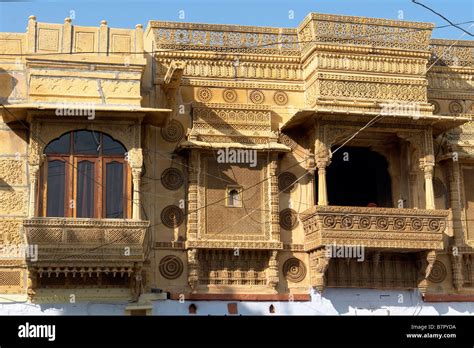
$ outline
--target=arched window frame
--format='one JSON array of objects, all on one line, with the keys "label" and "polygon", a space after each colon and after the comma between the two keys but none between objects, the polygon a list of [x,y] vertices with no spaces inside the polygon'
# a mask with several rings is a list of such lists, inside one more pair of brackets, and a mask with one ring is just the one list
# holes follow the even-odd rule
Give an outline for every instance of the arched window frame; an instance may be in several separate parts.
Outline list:
[{"label": "arched window frame", "polygon": [[[94,172],[93,176],[85,175],[86,178],[91,178],[94,189],[94,206],[92,216],[84,216],[90,218],[111,218],[124,219],[131,218],[132,214],[132,189],[131,170],[126,158],[126,150],[125,146],[108,134],[99,131],[79,130],[75,130],[62,134],[60,137],[53,140],[45,147],[44,153],[45,159],[40,169],[40,176],[38,194],[37,207],[38,215],[42,217],[48,217],[47,205],[48,195],[48,181],[48,166],[51,161],[60,161],[64,163],[65,171],[64,186],[65,184],[64,201],[64,212],[63,216],[49,216],[52,217],[64,217],[77,218],[77,204],[78,200],[77,193],[77,187],[79,164],[85,161],[90,162],[94,164]],[[114,217],[107,216],[107,179],[107,166],[112,163],[120,163],[123,168],[123,211],[122,216]],[[76,153],[74,149],[74,138],[80,131],[92,132],[99,141],[100,146],[97,154]],[[49,145],[65,136],[69,136],[69,149],[68,153],[46,153]],[[104,140],[105,136],[109,137],[113,142],[119,144],[123,149],[123,153],[109,154],[104,154]]]},{"label": "arched window frame", "polygon": [[242,207],[242,188],[239,186],[227,186],[226,193],[226,203],[227,207]]}]

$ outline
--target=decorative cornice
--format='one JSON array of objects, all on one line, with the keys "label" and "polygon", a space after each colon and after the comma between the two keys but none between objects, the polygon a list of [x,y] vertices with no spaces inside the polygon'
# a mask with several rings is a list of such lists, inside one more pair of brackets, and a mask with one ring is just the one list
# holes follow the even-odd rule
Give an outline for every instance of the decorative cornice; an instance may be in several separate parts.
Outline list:
[{"label": "decorative cornice", "polygon": [[237,240],[233,241],[225,240],[217,240],[213,241],[207,240],[195,240],[191,241],[186,241],[186,249],[198,248],[205,249],[233,249],[237,248],[242,249],[274,250],[278,250],[283,249],[283,243],[276,241],[249,241]]}]

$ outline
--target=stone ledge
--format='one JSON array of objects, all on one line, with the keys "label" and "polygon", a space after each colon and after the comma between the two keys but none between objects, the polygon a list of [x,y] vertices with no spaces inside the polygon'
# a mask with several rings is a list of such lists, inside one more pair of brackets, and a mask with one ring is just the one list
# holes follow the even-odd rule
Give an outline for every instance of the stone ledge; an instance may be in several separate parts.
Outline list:
[{"label": "stone ledge", "polygon": [[[185,295],[185,300],[206,301],[275,301],[290,302],[290,294],[227,294],[223,293],[221,294],[203,293],[201,294],[191,294]],[[298,302],[308,302],[312,300],[310,294],[292,294],[291,300]],[[182,294],[176,293],[170,293],[170,300],[179,300]]]}]

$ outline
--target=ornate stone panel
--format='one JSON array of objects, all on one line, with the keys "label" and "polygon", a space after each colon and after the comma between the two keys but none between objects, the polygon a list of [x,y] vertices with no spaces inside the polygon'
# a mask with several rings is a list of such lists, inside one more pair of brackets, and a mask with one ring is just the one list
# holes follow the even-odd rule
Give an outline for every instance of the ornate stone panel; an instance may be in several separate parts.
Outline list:
[{"label": "ornate stone panel", "polygon": [[243,143],[266,144],[276,137],[271,130],[271,112],[266,110],[257,110],[237,108],[195,107],[193,110],[194,123],[190,138],[201,141],[222,143],[229,142]]},{"label": "ornate stone panel", "polygon": [[31,245],[38,245],[38,261],[33,265],[63,265],[73,261],[77,265],[92,265],[98,262],[103,266],[118,265],[129,266],[137,262],[143,262],[145,249],[147,227],[149,226],[149,221],[139,221],[112,219],[103,219],[99,220],[91,219],[44,218],[31,218],[23,221],[24,230],[26,235],[27,243]]},{"label": "ornate stone panel", "polygon": [[300,214],[300,218],[303,223],[305,232],[305,250],[311,250],[335,243],[339,245],[361,245],[370,248],[382,250],[386,249],[411,250],[430,250],[443,248],[443,235],[448,227],[449,210],[436,210],[350,207],[328,206],[315,206]]}]

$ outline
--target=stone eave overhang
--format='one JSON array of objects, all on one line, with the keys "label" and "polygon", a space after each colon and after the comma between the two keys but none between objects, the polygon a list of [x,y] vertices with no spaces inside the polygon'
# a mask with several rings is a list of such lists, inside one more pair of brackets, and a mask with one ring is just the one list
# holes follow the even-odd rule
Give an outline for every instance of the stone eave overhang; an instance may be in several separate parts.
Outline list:
[{"label": "stone eave overhang", "polygon": [[[67,107],[69,104],[74,109],[80,110],[93,108],[95,115],[93,116],[98,118],[107,117],[135,118],[141,120],[145,123],[162,128],[166,124],[168,117],[173,110],[167,109],[150,108],[137,106],[115,105],[98,105],[86,103],[76,103],[66,102],[64,103],[33,103],[11,104],[4,105],[4,109],[0,107],[0,112],[5,123],[9,123],[17,121],[23,121],[29,123],[36,117],[43,116],[69,117],[67,116],[56,116],[56,110]],[[78,120],[88,120],[88,116],[71,116]]]},{"label": "stone eave overhang", "polygon": [[[280,131],[285,131],[297,128],[306,128],[307,123],[315,120],[334,121],[356,121],[367,122],[379,115],[381,115],[379,106],[370,111],[344,110],[338,110],[321,107],[317,107],[313,109],[300,109],[285,123],[280,127]],[[473,120],[472,115],[460,116],[426,115],[420,115],[416,118],[411,115],[396,114],[392,115],[384,115],[383,123],[390,127],[390,125],[396,126],[401,125],[412,125],[428,127],[433,127],[433,134],[436,135],[445,131],[459,126],[465,123]],[[380,104],[372,103],[375,106]]]}]

